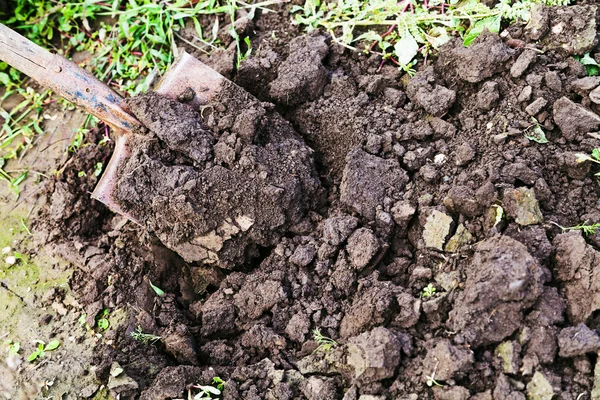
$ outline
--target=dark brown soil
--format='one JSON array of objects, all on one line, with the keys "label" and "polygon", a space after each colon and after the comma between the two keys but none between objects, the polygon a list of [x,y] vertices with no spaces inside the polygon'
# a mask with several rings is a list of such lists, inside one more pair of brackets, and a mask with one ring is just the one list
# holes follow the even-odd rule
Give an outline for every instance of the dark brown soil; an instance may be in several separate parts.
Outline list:
[{"label": "dark brown soil", "polygon": [[[563,231],[558,227],[600,222],[598,166],[577,163],[575,154],[599,147],[600,108],[594,101],[600,78],[586,77],[585,67],[572,57],[590,51],[596,57],[596,7],[592,5],[540,10],[537,28],[513,26],[502,35],[484,34],[468,49],[453,41],[411,78],[377,58],[345,51],[319,32],[287,38],[288,13],[263,15],[254,20],[253,53],[231,77],[259,101],[228,85],[203,113],[195,113],[182,104],[149,93],[129,101],[133,112],[150,130],[139,134],[131,159],[122,166],[117,198],[145,227],[129,223],[88,199],[89,186],[77,187],[68,181],[95,152],[106,153],[107,147],[85,146],[51,189],[47,240],[81,269],[71,283],[92,316],[103,308],[126,307],[128,322],[109,335],[112,345],[98,344],[96,376],[117,395],[155,399],[183,398],[192,384],[208,384],[214,375],[227,381],[222,399],[456,399],[587,399],[600,389],[596,354],[600,349],[600,236]],[[137,327],[163,338],[153,345],[144,345],[128,335]],[[116,385],[109,372],[115,360],[136,384]],[[316,328],[339,343],[325,351],[312,337]],[[211,65],[230,65],[232,52],[221,52],[205,61]],[[537,122],[549,143],[531,140]],[[163,297],[156,296],[149,281],[166,291]],[[437,290],[432,296],[422,296],[429,283]],[[557,36],[554,28],[561,23],[568,35]]]}]

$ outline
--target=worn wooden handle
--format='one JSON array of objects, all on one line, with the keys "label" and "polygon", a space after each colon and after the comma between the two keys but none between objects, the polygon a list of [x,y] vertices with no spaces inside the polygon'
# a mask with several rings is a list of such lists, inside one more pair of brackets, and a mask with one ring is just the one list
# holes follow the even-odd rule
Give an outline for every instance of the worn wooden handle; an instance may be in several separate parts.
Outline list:
[{"label": "worn wooden handle", "polygon": [[115,128],[122,131],[129,131],[140,124],[135,118],[128,113],[126,105],[121,97],[106,85],[97,79],[90,73],[63,57],[51,53],[13,31],[0,23],[0,59],[29,76],[44,86]]}]

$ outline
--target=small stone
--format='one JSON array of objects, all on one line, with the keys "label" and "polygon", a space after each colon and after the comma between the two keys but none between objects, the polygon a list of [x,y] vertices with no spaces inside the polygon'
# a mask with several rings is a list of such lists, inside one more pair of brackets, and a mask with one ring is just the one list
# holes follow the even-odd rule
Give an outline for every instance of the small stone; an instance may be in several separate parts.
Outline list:
[{"label": "small stone", "polygon": [[436,386],[433,388],[434,396],[435,400],[466,400],[471,399],[470,392],[467,388],[460,386],[444,386],[442,387]]},{"label": "small stone", "polygon": [[600,76],[592,76],[590,77],[586,77],[578,79],[574,81],[570,84],[570,90],[580,95],[581,96],[585,96],[591,91],[599,86],[600,86]]},{"label": "small stone", "polygon": [[534,116],[541,112],[543,108],[547,105],[547,100],[543,98],[540,97],[530,104],[525,108],[526,113],[531,116]]},{"label": "small stone", "polygon": [[347,249],[350,262],[356,269],[361,270],[367,266],[371,260],[380,249],[380,245],[378,239],[370,229],[366,228],[360,228],[353,233],[348,240]]},{"label": "small stone", "polygon": [[510,73],[513,78],[518,78],[522,76],[522,75],[536,58],[537,56],[537,52],[530,49],[525,49],[520,55],[515,62],[511,68]]},{"label": "small stone", "polygon": [[190,333],[185,325],[179,324],[173,328],[165,335],[163,335],[163,342],[165,346],[165,351],[176,359],[179,363],[187,365],[198,365],[198,360],[195,348],[194,338]]},{"label": "small stone", "polygon": [[444,213],[434,209],[427,218],[424,226],[423,237],[426,247],[443,251],[443,247],[447,237],[449,235],[453,222],[453,218]]},{"label": "small stone", "polygon": [[562,90],[562,82],[557,72],[555,71],[549,71],[545,73],[544,78],[547,87],[553,91],[557,92],[561,92]]},{"label": "small stone", "polygon": [[419,171],[422,177],[425,182],[432,183],[438,180],[439,176],[439,173],[435,166],[431,164],[428,164],[424,166]]},{"label": "small stone", "polygon": [[500,98],[500,95],[498,89],[498,83],[493,81],[488,81],[483,84],[482,89],[478,92],[477,97],[477,105],[481,110],[488,111],[492,109],[497,103]]},{"label": "small stone", "polygon": [[527,386],[527,396],[528,400],[552,400],[554,395],[554,391],[551,384],[541,372],[537,371],[530,382]]},{"label": "small stone", "polygon": [[581,323],[576,326],[562,329],[558,336],[559,356],[565,358],[578,356],[587,354],[588,353],[597,352],[600,348],[600,338],[596,332],[587,327],[584,323]]},{"label": "small stone", "polygon": [[437,165],[442,165],[446,163],[447,157],[445,154],[437,154],[434,158],[434,163]]},{"label": "small stone", "polygon": [[492,138],[495,144],[499,144],[503,142],[508,136],[508,134],[504,132],[503,133],[497,134],[492,137],[494,138]]},{"label": "small stone", "polygon": [[576,139],[580,141],[586,133],[597,131],[600,127],[600,117],[596,114],[577,104],[565,97],[562,97],[555,102],[553,106],[553,112],[554,120],[560,129],[563,135],[567,140],[571,141]]},{"label": "small stone", "polygon": [[16,264],[17,260],[15,256],[9,256],[5,259],[5,263],[10,266],[12,266]]},{"label": "small stone", "polygon": [[454,186],[449,190],[447,195],[443,201],[444,206],[451,212],[459,213],[467,217],[474,217],[483,214],[485,209],[476,197],[476,194],[470,187],[462,185]]},{"label": "small stone", "polygon": [[596,88],[590,92],[589,97],[592,102],[596,104],[600,104],[600,87]]},{"label": "small stone", "polygon": [[387,103],[395,107],[403,106],[406,100],[406,94],[400,90],[388,87],[383,90],[384,97]]},{"label": "small stone", "polygon": [[397,159],[384,159],[367,153],[360,149],[355,149],[346,156],[347,163],[344,170],[340,190],[340,198],[341,202],[366,218],[370,220],[375,218],[377,207],[383,204],[386,197],[402,192],[409,179],[408,175]]},{"label": "small stone", "polygon": [[1,252],[2,255],[8,254],[12,250],[11,247],[4,247]]},{"label": "small stone", "polygon": [[416,212],[416,208],[407,201],[402,201],[395,203],[391,210],[391,213],[395,223],[402,227],[406,227]]},{"label": "small stone", "polygon": [[455,162],[457,166],[464,166],[471,162],[475,158],[476,152],[474,148],[468,143],[464,143],[456,148],[455,155]]},{"label": "small stone", "polygon": [[527,86],[524,87],[519,95],[518,100],[520,102],[522,102],[529,101],[532,95],[532,90],[533,92],[532,86],[527,85]]},{"label": "small stone", "polygon": [[88,398],[93,396],[98,390],[100,386],[101,385],[95,384],[90,384],[82,389],[79,394],[80,397],[84,398]]},{"label": "small stone", "polygon": [[323,229],[323,239],[328,243],[334,246],[338,246],[344,242],[356,228],[358,225],[358,219],[350,216],[343,216],[339,217],[335,217],[329,218],[325,221]]},{"label": "small stone", "polygon": [[526,187],[521,187],[516,189],[509,189],[504,192],[503,200],[504,208],[508,216],[513,217],[516,223],[523,226],[537,224],[543,222],[543,217],[540,210],[539,205],[536,199],[534,190]]},{"label": "small stone", "polygon": [[305,267],[309,265],[313,260],[315,256],[316,252],[315,248],[311,243],[306,245],[301,245],[296,248],[293,254],[290,258],[290,262],[301,267]]},{"label": "small stone", "polygon": [[309,319],[307,315],[303,313],[295,313],[291,318],[288,323],[286,327],[285,331],[289,338],[300,343],[303,343],[306,337],[309,332],[311,324]]},{"label": "small stone", "polygon": [[463,224],[460,224],[457,229],[455,234],[449,239],[447,245],[446,243],[445,251],[454,253],[458,251],[462,247],[472,242],[473,238],[472,234],[467,230]]},{"label": "small stone", "polygon": [[517,342],[513,341],[506,341],[497,346],[494,353],[496,357],[498,357],[502,360],[502,364],[503,372],[510,374],[515,374],[519,371],[520,363],[519,355],[521,350],[521,346]]},{"label": "small stone", "polygon": [[351,338],[348,340],[347,349],[347,363],[354,371],[352,376],[354,381],[364,384],[375,382],[394,376],[395,370],[400,362],[401,356],[401,344],[398,338],[389,330],[383,327],[377,327],[372,330]]},{"label": "small stone", "polygon": [[448,339],[441,339],[434,347],[428,351],[423,363],[423,368],[426,373],[430,373],[435,370],[435,377],[440,380],[445,381],[452,379],[460,379],[473,368],[474,359],[474,355],[473,351],[466,347],[454,346]]},{"label": "small stone", "polygon": [[54,302],[53,304],[52,302],[51,308],[59,314],[59,315],[64,316],[68,313],[68,311],[64,305],[62,303],[58,302]]},{"label": "small stone", "polygon": [[332,400],[337,398],[337,389],[334,381],[330,378],[323,378],[314,376],[310,376],[304,383],[301,387],[302,391],[308,400]]},{"label": "small stone", "polygon": [[[111,367],[111,372],[108,383],[107,388],[111,391],[118,395],[118,394],[138,389],[138,383],[134,380],[121,371],[123,370],[118,363],[114,362]],[[118,369],[122,372],[117,373]]]}]

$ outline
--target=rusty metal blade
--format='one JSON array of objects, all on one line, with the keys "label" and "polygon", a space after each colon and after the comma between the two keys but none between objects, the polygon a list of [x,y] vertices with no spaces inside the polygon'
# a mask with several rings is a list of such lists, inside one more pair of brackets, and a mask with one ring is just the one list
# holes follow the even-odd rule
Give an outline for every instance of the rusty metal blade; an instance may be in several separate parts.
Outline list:
[{"label": "rusty metal blade", "polygon": [[[195,94],[193,99],[186,103],[196,110],[209,103],[211,99],[217,92],[226,78],[187,53],[182,51],[180,55],[169,69],[156,88],[156,92],[175,100],[190,87]],[[110,161],[94,191],[92,197],[102,202],[115,212],[125,216],[134,222],[139,223],[131,215],[121,208],[113,196],[117,182],[119,178],[117,169],[120,162],[128,158],[130,153],[129,148],[133,135],[124,134],[117,137],[115,149]]]}]

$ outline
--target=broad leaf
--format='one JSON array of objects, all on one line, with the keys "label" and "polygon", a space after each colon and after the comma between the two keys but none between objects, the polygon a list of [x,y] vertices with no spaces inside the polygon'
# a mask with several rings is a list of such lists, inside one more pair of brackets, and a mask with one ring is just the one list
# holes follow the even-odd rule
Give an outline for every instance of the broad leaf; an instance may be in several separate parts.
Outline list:
[{"label": "broad leaf", "polygon": [[407,31],[404,35],[394,46],[394,52],[400,65],[403,66],[407,66],[413,59],[417,55],[419,47],[418,43],[412,35]]}]

